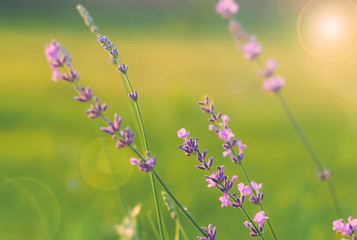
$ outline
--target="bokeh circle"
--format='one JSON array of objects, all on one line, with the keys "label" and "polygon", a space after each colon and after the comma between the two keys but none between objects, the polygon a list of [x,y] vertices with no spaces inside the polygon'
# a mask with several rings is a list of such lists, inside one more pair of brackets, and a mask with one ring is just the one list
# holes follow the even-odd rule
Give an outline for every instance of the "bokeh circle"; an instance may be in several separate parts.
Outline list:
[{"label": "bokeh circle", "polygon": [[111,137],[102,137],[94,140],[86,146],[82,153],[80,161],[80,168],[83,175],[88,184],[93,187],[100,190],[106,190],[108,191],[117,189],[127,183],[131,175],[134,168],[130,163],[130,159],[133,155],[128,148],[117,149]]},{"label": "bokeh circle", "polygon": [[2,239],[53,239],[58,229],[60,222],[60,209],[57,198],[51,189],[47,185],[36,179],[24,177],[10,178],[3,176],[0,185],[0,230]]}]

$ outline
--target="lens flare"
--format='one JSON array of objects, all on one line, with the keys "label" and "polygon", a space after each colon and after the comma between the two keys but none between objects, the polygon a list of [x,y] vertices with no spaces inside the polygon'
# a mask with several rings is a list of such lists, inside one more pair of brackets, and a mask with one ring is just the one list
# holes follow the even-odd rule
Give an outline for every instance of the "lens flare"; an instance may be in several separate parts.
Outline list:
[{"label": "lens flare", "polygon": [[357,49],[357,6],[352,0],[310,0],[304,7],[300,13],[297,24],[297,31],[300,42],[303,48],[311,55],[321,60],[334,61],[341,60],[354,53]]}]

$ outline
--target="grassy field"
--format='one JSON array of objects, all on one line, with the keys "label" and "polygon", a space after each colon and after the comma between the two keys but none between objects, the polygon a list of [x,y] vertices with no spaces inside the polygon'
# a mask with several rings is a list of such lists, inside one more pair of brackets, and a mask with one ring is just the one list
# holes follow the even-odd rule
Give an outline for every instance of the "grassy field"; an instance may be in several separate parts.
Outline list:
[{"label": "grassy field", "polygon": [[[245,218],[238,209],[220,207],[218,192],[207,188],[202,172],[195,169],[195,158],[187,158],[177,147],[181,142],[175,134],[183,126],[200,139],[200,146],[215,158],[215,166],[226,165],[228,175],[238,174],[238,181],[244,178],[240,170],[228,159],[221,157],[222,143],[208,128],[207,116],[196,106],[206,93],[216,102],[216,108],[231,117],[230,127],[247,146],[244,163],[251,178],[258,182],[263,182],[264,207],[280,239],[335,239],[332,222],[336,217],[326,186],[317,179],[314,165],[294,131],[275,96],[261,90],[261,81],[255,74],[257,66],[244,60],[237,50],[223,20],[212,11],[214,3],[207,5],[200,1],[190,10],[211,11],[194,22],[191,11],[184,11],[188,16],[181,17],[179,9],[171,16],[167,13],[158,16],[154,14],[121,15],[116,24],[108,20],[115,15],[112,11],[107,18],[103,9],[91,12],[103,32],[116,42],[122,60],[130,66],[129,73],[134,87],[138,92],[151,150],[158,160],[156,169],[172,191],[201,225],[214,224],[218,229],[217,239],[249,239],[249,231],[243,225]],[[17,18],[9,13],[0,17],[0,103],[0,174],[2,181],[0,187],[0,239],[117,239],[113,226],[120,222],[124,213],[114,189],[108,174],[93,175],[93,170],[108,173],[108,167],[96,122],[87,118],[84,113],[86,105],[73,101],[75,93],[70,85],[60,81],[56,83],[51,81],[51,71],[44,56],[44,44],[54,39],[65,45],[84,84],[92,87],[95,95],[109,104],[109,115],[117,112],[124,117],[124,125],[135,126],[120,78],[115,68],[109,63],[107,54],[96,41],[95,36],[89,33],[73,8],[66,9],[69,18],[59,20],[54,8],[38,17],[26,12]],[[274,56],[279,62],[278,73],[288,79],[283,93],[317,154],[333,171],[335,184],[345,216],[357,214],[356,169],[357,105],[356,54],[337,62],[325,62],[315,59],[305,52],[300,45],[295,32],[297,9],[282,23],[280,14],[265,23],[264,18],[252,20],[247,12],[241,15],[248,31],[256,33],[263,44],[263,58]],[[148,223],[148,215],[155,213],[149,176],[129,164],[130,152],[116,150],[110,144],[110,152],[120,174],[120,186],[130,207],[141,204],[140,222],[148,240],[155,238]],[[182,215],[183,224],[191,240],[197,236],[197,232]],[[165,208],[163,212],[172,240],[174,225]],[[247,204],[248,211],[253,215],[258,209]],[[265,228],[266,239],[272,239]],[[126,23],[132,19],[138,19],[133,23]]]}]

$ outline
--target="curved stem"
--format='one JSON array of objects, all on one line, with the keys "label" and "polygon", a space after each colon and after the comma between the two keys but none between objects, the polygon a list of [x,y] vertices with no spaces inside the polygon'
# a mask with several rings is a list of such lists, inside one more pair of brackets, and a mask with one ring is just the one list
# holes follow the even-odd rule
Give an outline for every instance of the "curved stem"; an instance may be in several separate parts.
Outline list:
[{"label": "curved stem", "polygon": [[[284,110],[300,139],[303,143],[309,154],[312,159],[320,172],[324,171],[323,170],[323,167],[320,161],[315,153],[312,148],[304,134],[290,110],[285,100],[280,92],[277,92],[276,94]],[[327,185],[328,183],[328,187],[333,203],[334,207],[338,216],[338,217],[342,218],[343,215],[337,199],[337,196],[333,185],[330,179],[326,179]]]}]

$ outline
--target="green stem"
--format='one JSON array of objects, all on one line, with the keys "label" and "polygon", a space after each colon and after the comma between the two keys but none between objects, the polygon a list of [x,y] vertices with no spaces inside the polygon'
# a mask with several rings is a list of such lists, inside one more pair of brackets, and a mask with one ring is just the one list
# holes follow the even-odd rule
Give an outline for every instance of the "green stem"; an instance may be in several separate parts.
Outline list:
[{"label": "green stem", "polygon": [[[304,134],[290,110],[285,100],[280,92],[277,92],[276,94],[283,108],[289,119],[300,139],[303,143],[309,154],[312,159],[317,167],[319,172],[323,172],[323,167],[320,161],[315,153],[312,148]],[[343,215],[337,199],[337,196],[334,188],[331,182],[331,180],[327,179],[328,188],[337,214],[341,219]]]},{"label": "green stem", "polygon": [[158,180],[161,185],[174,201],[181,210],[191,222],[203,235],[207,237],[206,233],[204,232],[196,222],[190,215],[187,211],[180,203],[171,192],[164,183],[154,169],[152,172]]},{"label": "green stem", "polygon": [[[155,185],[155,183],[152,173],[151,175],[151,184],[152,186],[155,203],[157,214],[158,223],[160,232],[160,236],[162,240],[164,239],[163,227],[161,214],[159,205],[157,197],[157,193]],[[145,129],[141,112],[138,104],[136,100],[135,103],[135,108],[137,115],[139,119],[139,123],[142,136],[145,145],[145,149],[149,154],[149,147],[146,133]],[[127,74],[125,73],[126,82],[132,94],[134,93],[130,80]],[[119,58],[116,58],[118,61],[121,66],[122,64]]]},{"label": "green stem", "polygon": [[156,186],[154,178],[152,173],[151,171],[150,176],[152,186],[153,194],[155,202],[156,209],[158,218],[158,223],[159,227],[160,237],[162,240],[164,240],[164,236],[162,224],[160,208],[157,195]]}]

